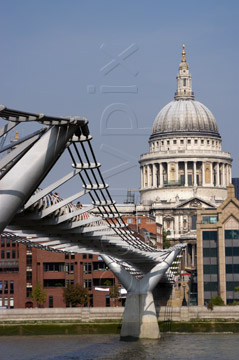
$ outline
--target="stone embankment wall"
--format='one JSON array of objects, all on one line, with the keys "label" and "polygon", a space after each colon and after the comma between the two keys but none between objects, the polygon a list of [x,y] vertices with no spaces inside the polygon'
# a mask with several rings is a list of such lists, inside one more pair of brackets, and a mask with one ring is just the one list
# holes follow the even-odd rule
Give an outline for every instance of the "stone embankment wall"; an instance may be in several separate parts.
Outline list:
[{"label": "stone embankment wall", "polygon": [[[75,321],[86,322],[103,321],[105,322],[114,320],[121,321],[124,309],[123,307],[107,308],[78,308],[63,308],[17,309],[0,309],[0,322],[12,322],[43,321],[51,322],[49,321],[60,322]],[[159,314],[158,319],[160,321],[188,321],[192,319],[209,319],[228,319],[239,320],[239,306],[223,306],[221,307],[215,306],[212,312],[205,307],[201,306],[186,306],[184,307],[161,307],[157,310]]]}]

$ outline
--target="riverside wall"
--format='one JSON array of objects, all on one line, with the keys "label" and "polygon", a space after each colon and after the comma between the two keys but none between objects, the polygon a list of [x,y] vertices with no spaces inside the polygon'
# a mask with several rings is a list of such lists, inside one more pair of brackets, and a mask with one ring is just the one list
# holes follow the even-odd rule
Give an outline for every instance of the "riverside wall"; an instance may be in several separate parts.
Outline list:
[{"label": "riverside wall", "polygon": [[[42,322],[73,322],[77,321],[87,323],[104,321],[102,322],[113,321],[121,321],[124,309],[124,307],[96,308],[84,308],[78,307],[76,308],[42,308],[20,309],[0,309],[0,322],[29,322],[33,321]],[[157,309],[158,317],[158,321],[174,321],[185,322],[196,319],[201,320],[217,319],[239,321],[239,306],[215,306],[213,310],[209,310],[203,306],[187,306],[183,307],[161,307]]]}]

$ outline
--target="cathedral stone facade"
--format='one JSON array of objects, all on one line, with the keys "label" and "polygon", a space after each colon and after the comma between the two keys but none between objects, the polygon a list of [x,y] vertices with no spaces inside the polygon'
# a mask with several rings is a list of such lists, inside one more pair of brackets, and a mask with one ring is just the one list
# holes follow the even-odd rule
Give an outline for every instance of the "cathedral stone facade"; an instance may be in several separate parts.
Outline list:
[{"label": "cathedral stone facade", "polygon": [[194,99],[194,94],[192,90],[191,76],[186,58],[186,52],[183,44],[182,58],[177,79],[177,90],[173,100],[162,109],[156,117],[153,126],[152,134],[149,139],[149,152],[142,155],[139,162],[141,174],[140,203],[137,207],[137,213],[151,214],[156,217],[156,221],[162,224],[167,233],[167,237],[173,242],[188,242],[185,258],[185,268],[192,269],[196,266],[195,258],[196,252],[196,210],[200,208],[217,208],[227,195],[227,187],[231,182],[231,166],[232,160],[230,154],[222,151],[222,141],[215,118],[207,107]]}]

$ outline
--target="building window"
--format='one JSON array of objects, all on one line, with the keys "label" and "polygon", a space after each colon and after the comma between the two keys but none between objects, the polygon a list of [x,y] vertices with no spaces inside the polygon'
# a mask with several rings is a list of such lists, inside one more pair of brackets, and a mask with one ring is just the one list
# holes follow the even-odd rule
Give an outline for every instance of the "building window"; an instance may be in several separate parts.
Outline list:
[{"label": "building window", "polygon": [[226,273],[229,274],[235,274],[233,273],[238,274],[239,272],[239,264],[226,264]]},{"label": "building window", "polygon": [[10,282],[10,294],[14,294],[14,282],[12,279]]},{"label": "building window", "polygon": [[53,308],[53,296],[49,296],[49,308]]},{"label": "building window", "polygon": [[8,308],[8,298],[6,297],[4,297],[4,306]]},{"label": "building window", "polygon": [[204,282],[204,291],[218,291],[218,283],[216,282]]},{"label": "building window", "polygon": [[69,259],[69,253],[68,253],[66,254],[65,255],[65,259]]},{"label": "building window", "polygon": [[164,145],[164,141],[161,141],[161,145]]},{"label": "building window", "polygon": [[74,279],[67,279],[66,282],[66,287],[67,287],[71,285],[71,286],[74,285]]},{"label": "building window", "polygon": [[106,307],[110,307],[110,296],[108,295],[106,295]]},{"label": "building window", "polygon": [[5,245],[5,238],[3,237],[1,237],[1,247],[4,247]]},{"label": "building window", "polygon": [[1,259],[4,259],[5,257],[5,251],[3,249],[1,252]]},{"label": "building window", "polygon": [[216,224],[218,220],[218,217],[216,216],[203,216],[203,218],[202,223],[205,224]]},{"label": "building window", "polygon": [[29,298],[32,292],[32,288],[31,287],[27,287],[26,290],[26,297]]},{"label": "building window", "polygon": [[137,218],[137,223],[140,224],[142,223],[142,219],[141,218]]},{"label": "building window", "polygon": [[210,141],[208,139],[207,142],[208,146],[210,143]]},{"label": "building window", "polygon": [[209,264],[211,265],[204,265],[204,274],[218,274],[218,267],[217,265],[213,265]]},{"label": "building window", "polygon": [[239,247],[227,247],[226,246],[225,251],[226,256],[239,256]]},{"label": "building window", "polygon": [[9,259],[10,259],[10,251],[6,251],[6,258]]},{"label": "building window", "polygon": [[132,224],[132,218],[127,218],[127,222],[128,224]]},{"label": "building window", "polygon": [[203,239],[204,241],[211,240],[217,241],[217,231],[203,231]]},{"label": "building window", "polygon": [[26,257],[26,265],[30,267],[32,266],[32,254],[27,254]]},{"label": "building window", "polygon": [[92,259],[93,258],[93,254],[88,254],[89,259]]},{"label": "building window", "polygon": [[32,271],[27,271],[26,274],[26,279],[27,283],[31,283],[32,281]]},{"label": "building window", "polygon": [[12,250],[12,259],[15,259],[16,257],[16,251],[14,250]]},{"label": "building window", "polygon": [[87,258],[87,254],[84,253],[83,255],[83,259],[86,259]]},{"label": "building window", "polygon": [[182,138],[180,141],[180,144],[184,144],[184,140]]},{"label": "building window", "polygon": [[10,297],[10,303],[9,301],[10,309],[12,309],[14,308],[14,298],[12,297]]},{"label": "building window", "polygon": [[197,215],[193,215],[192,218],[192,230],[196,230]]},{"label": "building window", "polygon": [[177,144],[177,141],[175,140],[173,140],[173,144]]},{"label": "building window", "polygon": [[0,298],[0,307],[4,306],[3,305],[3,300],[1,296]]},{"label": "building window", "polygon": [[84,263],[83,266],[83,270],[84,274],[91,274],[92,272],[92,263]]},{"label": "building window", "polygon": [[74,263],[66,263],[65,266],[65,272],[68,274],[73,274],[74,272]]},{"label": "building window", "polygon": [[90,279],[85,279],[83,283],[84,288],[87,288],[88,290],[92,290],[92,280]]},{"label": "building window", "polygon": [[4,283],[4,294],[7,294],[8,292],[8,281],[5,280]]},{"label": "building window", "polygon": [[93,271],[104,271],[106,270],[106,266],[104,262],[93,262]]},{"label": "building window", "polygon": [[191,144],[191,139],[188,139],[187,142],[189,144]]},{"label": "building window", "polygon": [[203,251],[203,257],[217,257],[217,248],[204,248]]},{"label": "building window", "polygon": [[16,242],[14,238],[12,241],[12,247],[16,247]]},{"label": "building window", "polygon": [[201,140],[201,144],[204,144],[204,140]]},{"label": "building window", "polygon": [[225,239],[239,239],[239,230],[225,230]]},{"label": "building window", "polygon": [[61,263],[58,262],[54,263],[43,263],[43,266],[44,272],[64,272],[65,270],[65,263]]},{"label": "building window", "polygon": [[44,287],[46,288],[50,288],[50,287],[54,288],[61,287],[65,287],[65,279],[44,279]]},{"label": "building window", "polygon": [[186,78],[184,78],[183,81],[183,86],[186,86]]},{"label": "building window", "polygon": [[194,143],[197,144],[198,142],[197,138],[196,140],[195,138]]},{"label": "building window", "polygon": [[168,146],[170,143],[170,141],[168,139],[167,142]]},{"label": "building window", "polygon": [[10,247],[10,240],[11,239],[7,238],[6,245],[8,247]]},{"label": "building window", "polygon": [[2,294],[2,280],[0,280],[0,294]]}]

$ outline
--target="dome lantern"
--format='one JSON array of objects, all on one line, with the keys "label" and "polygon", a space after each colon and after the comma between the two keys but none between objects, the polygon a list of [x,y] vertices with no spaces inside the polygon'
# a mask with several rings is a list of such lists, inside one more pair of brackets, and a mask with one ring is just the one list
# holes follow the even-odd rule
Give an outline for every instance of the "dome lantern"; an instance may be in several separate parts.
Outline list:
[{"label": "dome lantern", "polygon": [[186,61],[186,55],[185,46],[183,43],[182,57],[181,62],[179,66],[179,72],[177,78],[177,90],[175,93],[174,99],[176,100],[185,99],[194,99],[194,94],[192,91],[192,78],[190,73],[189,72],[189,67],[187,62]]}]

